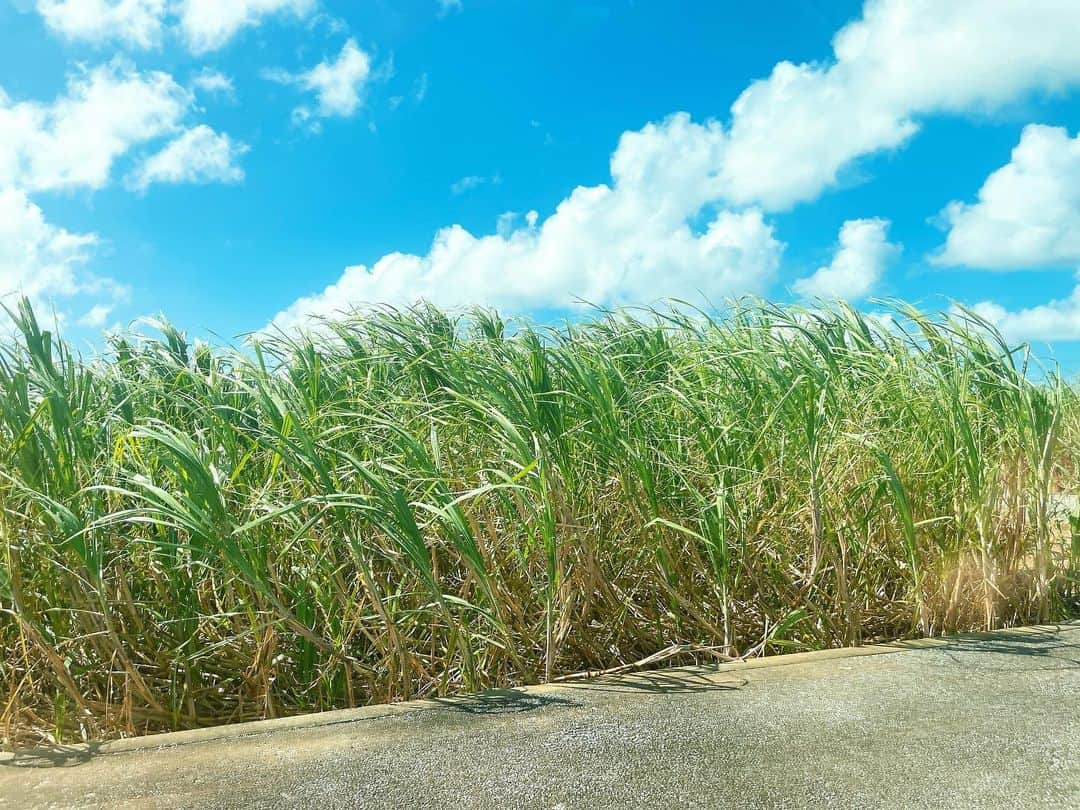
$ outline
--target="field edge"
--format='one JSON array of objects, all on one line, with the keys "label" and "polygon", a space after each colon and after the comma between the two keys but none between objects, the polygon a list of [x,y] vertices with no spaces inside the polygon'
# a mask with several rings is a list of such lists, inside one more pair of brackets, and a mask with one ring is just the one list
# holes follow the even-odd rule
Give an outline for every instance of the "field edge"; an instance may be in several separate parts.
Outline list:
[{"label": "field edge", "polygon": [[434,711],[480,698],[513,695],[537,695],[567,692],[598,682],[633,685],[661,671],[668,682],[694,682],[744,670],[780,667],[829,660],[884,655],[906,651],[946,647],[967,640],[991,639],[1005,635],[1035,636],[1080,630],[1080,617],[1056,623],[1002,628],[997,630],[904,640],[852,647],[845,647],[758,657],[729,663],[665,668],[563,682],[487,690],[474,694],[464,694],[441,698],[431,698],[334,710],[103,741],[56,746],[0,750],[0,765],[11,763],[18,759],[62,755],[77,758],[178,747],[225,740],[249,738],[280,732],[311,729],[378,719],[412,713]]}]

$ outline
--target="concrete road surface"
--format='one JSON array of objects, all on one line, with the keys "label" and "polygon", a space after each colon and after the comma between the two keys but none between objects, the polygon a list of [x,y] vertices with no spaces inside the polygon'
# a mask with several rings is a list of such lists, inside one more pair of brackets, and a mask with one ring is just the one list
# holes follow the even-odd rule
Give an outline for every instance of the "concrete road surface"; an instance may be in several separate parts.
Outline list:
[{"label": "concrete road surface", "polygon": [[669,670],[567,686],[509,690],[468,699],[379,707],[116,743],[98,747],[0,757],[0,807],[265,808],[289,807],[456,808],[790,807],[1080,808],[1080,623],[949,641],[779,657],[710,669]]}]

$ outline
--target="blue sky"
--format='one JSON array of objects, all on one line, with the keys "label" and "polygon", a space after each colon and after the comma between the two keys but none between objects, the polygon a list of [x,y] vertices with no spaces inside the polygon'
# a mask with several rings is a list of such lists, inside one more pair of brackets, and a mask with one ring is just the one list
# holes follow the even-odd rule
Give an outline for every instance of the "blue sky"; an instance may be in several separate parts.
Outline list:
[{"label": "blue sky", "polygon": [[66,332],[82,342],[143,315],[162,312],[194,334],[230,337],[273,324],[290,328],[354,305],[425,297],[449,307],[475,302],[545,318],[574,314],[579,297],[605,304],[644,303],[666,296],[762,294],[781,300],[844,298],[872,310],[874,296],[900,297],[936,309],[956,301],[976,307],[1015,340],[1047,341],[1072,369],[1080,363],[1080,293],[1074,293],[1080,261],[1080,52],[1080,5],[1052,0],[872,0],[868,3],[806,0],[754,4],[612,0],[590,2],[242,0],[0,0],[0,293],[23,292],[61,314]]}]

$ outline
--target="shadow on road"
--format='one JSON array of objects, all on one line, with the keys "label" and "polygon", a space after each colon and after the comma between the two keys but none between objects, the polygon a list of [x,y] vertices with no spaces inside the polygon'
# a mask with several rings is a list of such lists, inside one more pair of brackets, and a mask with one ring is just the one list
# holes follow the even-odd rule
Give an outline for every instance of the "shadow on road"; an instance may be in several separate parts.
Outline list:
[{"label": "shadow on road", "polygon": [[558,683],[561,694],[541,694],[515,689],[496,689],[472,696],[436,698],[432,701],[450,710],[475,715],[502,715],[523,713],[550,707],[570,707],[583,705],[572,697],[573,692],[599,692],[670,695],[736,690],[746,685],[748,680],[739,677],[720,680],[708,672],[658,671]]},{"label": "shadow on road", "polygon": [[[952,639],[948,645],[939,649],[951,662],[967,668],[989,671],[1005,671],[1024,672],[1058,670],[1080,668],[1080,644],[1066,639],[1077,638],[1080,634],[1072,633],[1068,635],[1051,631],[1015,633],[1000,631],[990,635],[976,635]],[[996,656],[1019,657],[1032,660],[1019,665],[1015,663],[999,667],[992,664]]]},{"label": "shadow on road", "polygon": [[717,675],[706,672],[668,671],[657,670],[612,678],[599,678],[567,683],[566,686],[574,690],[597,691],[620,693],[649,693],[667,695],[739,690],[748,683],[747,679],[740,677],[731,677],[718,681]]},{"label": "shadow on road", "polygon": [[[428,699],[449,711],[478,716],[516,715],[551,708],[570,708],[584,705],[584,701],[573,698],[576,692],[600,692],[645,695],[666,695],[737,691],[748,684],[748,680],[730,673],[723,679],[718,671],[684,669],[643,671],[630,675],[606,676],[560,683],[557,690],[539,692],[508,688],[492,690],[475,695]],[[953,666],[988,672],[1007,672],[1062,671],[1080,668],[1080,631],[1063,629],[1043,632],[1013,632],[1003,631],[950,638],[947,645],[924,648],[912,646],[909,651],[933,656],[942,655]],[[62,768],[83,765],[101,753],[101,742],[85,745],[38,748],[0,758],[0,768]],[[356,722],[349,719],[324,724],[331,726]],[[904,642],[894,645],[904,650]]]},{"label": "shadow on road", "polygon": [[533,711],[551,706],[579,706],[579,702],[568,698],[551,695],[535,694],[515,689],[494,689],[475,695],[429,699],[448,710],[475,715],[499,715],[516,714]]},{"label": "shadow on road", "polygon": [[0,766],[12,768],[54,768],[75,766],[88,762],[97,755],[101,746],[100,742],[76,746],[55,746],[47,748],[37,748],[23,752],[16,751],[9,759],[0,759]]}]

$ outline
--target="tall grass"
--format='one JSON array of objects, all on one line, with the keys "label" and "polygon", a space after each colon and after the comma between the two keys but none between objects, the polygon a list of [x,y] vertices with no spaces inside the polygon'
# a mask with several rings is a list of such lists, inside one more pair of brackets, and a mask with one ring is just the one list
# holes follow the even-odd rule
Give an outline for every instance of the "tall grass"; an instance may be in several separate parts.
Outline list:
[{"label": "tall grass", "polygon": [[744,300],[718,318],[668,313],[598,313],[585,323],[544,330],[479,311],[455,318],[429,307],[375,312],[329,325],[316,337],[261,337],[241,352],[190,344],[172,325],[159,324],[160,337],[116,336],[102,359],[85,361],[39,326],[28,304],[14,313],[20,336],[0,358],[0,734],[6,744],[102,738],[546,680],[642,661],[720,659],[1054,619],[1077,608],[1080,518],[1064,513],[1062,494],[1076,491],[1077,392],[1053,373],[1032,373],[1026,356],[972,316],[930,317],[897,304],[888,319],[869,320],[850,308],[815,313]]}]

